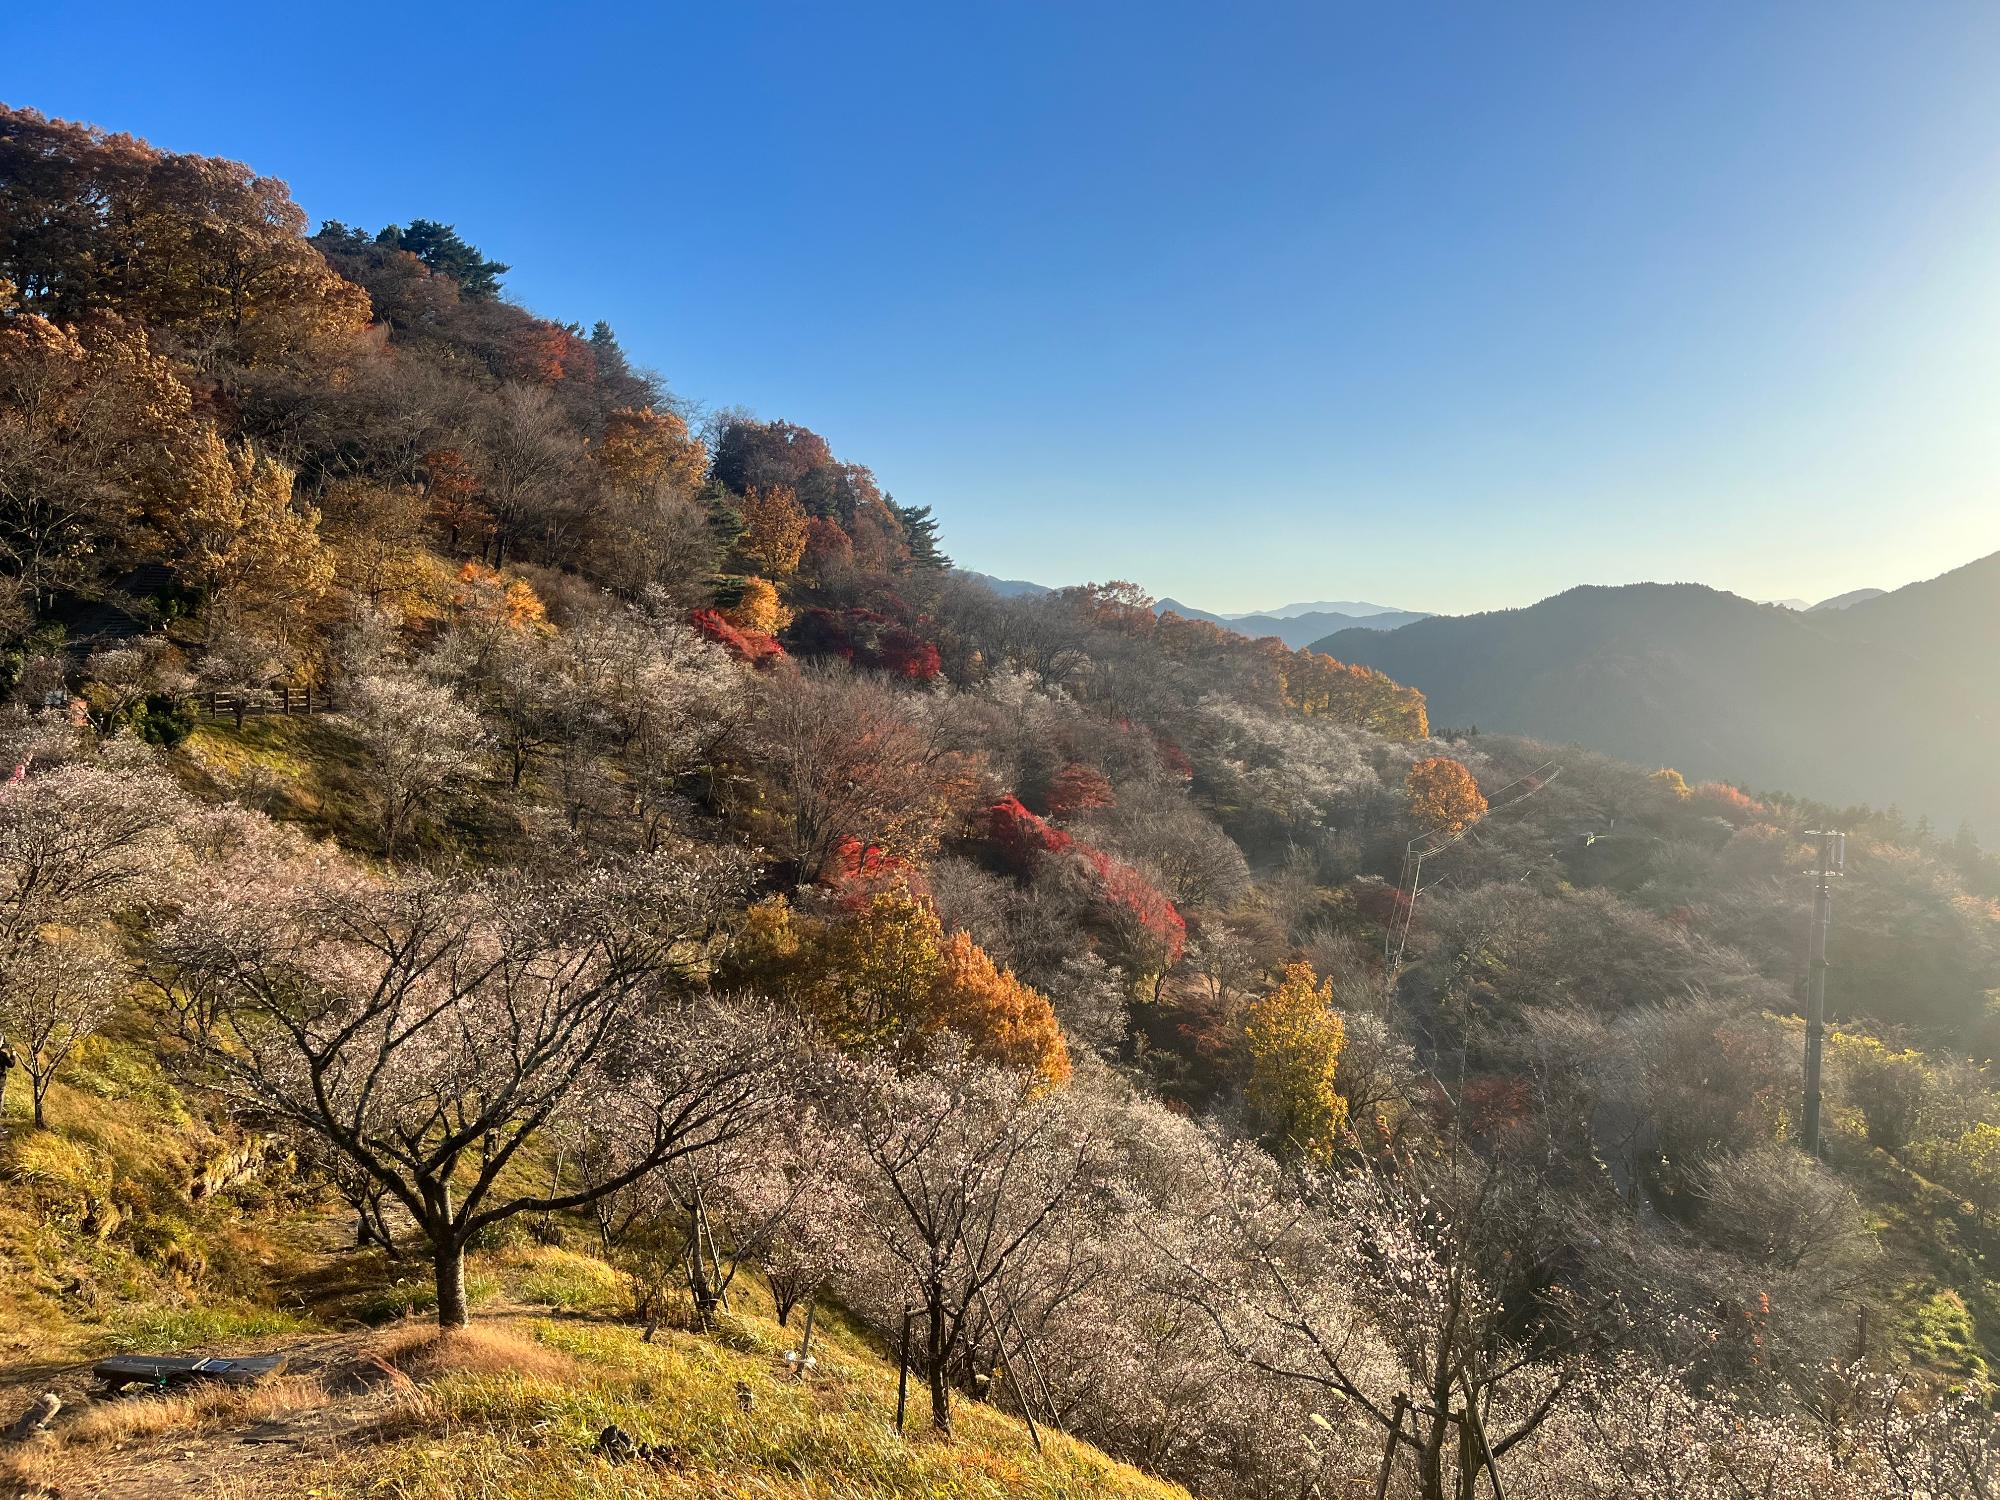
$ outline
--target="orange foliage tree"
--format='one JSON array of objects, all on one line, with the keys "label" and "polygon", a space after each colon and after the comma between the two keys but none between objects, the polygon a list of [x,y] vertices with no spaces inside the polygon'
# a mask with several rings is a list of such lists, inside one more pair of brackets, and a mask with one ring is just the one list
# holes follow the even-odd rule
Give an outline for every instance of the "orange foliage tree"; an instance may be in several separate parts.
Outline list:
[{"label": "orange foliage tree", "polygon": [[283,182],[224,159],[162,152],[131,136],[46,118],[32,110],[0,108],[0,273],[16,284],[23,304],[61,323],[75,322],[110,307],[134,321],[169,329],[193,362],[206,366],[225,353],[254,364],[301,358],[344,358],[355,353],[373,315],[368,294],[335,274],[304,236],[305,218]]},{"label": "orange foliage tree", "polygon": [[947,1032],[958,1036],[975,1059],[1029,1073],[1051,1086],[1066,1081],[1072,1067],[1059,1025],[1047,998],[998,965],[962,930],[947,937],[931,904],[902,886],[876,892],[864,903],[819,919],[799,912],[779,896],[753,907],[732,950],[727,971],[737,982],[785,997],[812,1016],[839,1044],[853,1050],[895,1050],[921,1061]]},{"label": "orange foliage tree", "polygon": [[1427,829],[1456,834],[1465,830],[1485,815],[1488,805],[1472,773],[1459,761],[1443,756],[1424,759],[1413,766],[1406,777],[1405,788],[1412,815]]},{"label": "orange foliage tree", "polygon": [[552,631],[542,599],[526,580],[469,560],[460,570],[453,604],[467,622],[489,629],[520,633],[547,633]]},{"label": "orange foliage tree", "polygon": [[1649,779],[1656,787],[1677,801],[1684,801],[1693,797],[1693,792],[1680,772],[1670,767],[1664,767],[1651,774]]},{"label": "orange foliage tree", "polygon": [[426,500],[432,518],[447,531],[451,547],[456,549],[462,536],[485,538],[492,534],[494,517],[479,500],[480,484],[478,476],[462,454],[457,449],[440,449],[425,455],[421,462]]}]

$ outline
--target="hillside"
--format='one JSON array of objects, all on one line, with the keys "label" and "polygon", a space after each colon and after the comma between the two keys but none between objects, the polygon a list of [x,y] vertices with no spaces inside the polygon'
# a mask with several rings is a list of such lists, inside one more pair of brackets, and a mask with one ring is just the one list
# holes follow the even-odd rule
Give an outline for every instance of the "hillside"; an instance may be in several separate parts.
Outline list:
[{"label": "hillside", "polygon": [[1578,588],[1525,609],[1426,620],[1385,635],[1348,630],[1323,638],[1313,648],[1375,667],[1424,688],[1438,722],[1567,740],[1636,760],[1657,760],[1696,775],[1794,791],[1835,803],[1894,803],[1947,829],[1966,819],[1984,834],[2000,828],[2000,796],[1987,769],[2000,748],[2000,678],[1984,644],[2000,634],[2000,558],[1988,558],[1941,578],[1838,609],[1800,613],[1689,584]]},{"label": "hillside", "polygon": [[[1200,1494],[1230,1500],[1369,1489],[1403,1500],[1612,1500],[1657,1493],[1875,1500],[2000,1488],[1992,1361],[2000,1358],[2000,869],[1972,843],[1854,808],[1828,987],[1823,1132],[1802,1125],[1801,933],[1821,805],[1553,743],[1435,726],[1422,691],[1382,671],[1168,611],[1128,582],[1007,595],[951,571],[942,521],[799,422],[698,409],[630,361],[611,327],[551,323],[501,295],[508,267],[445,223],[308,226],[279,180],[20,110],[0,110],[0,1069],[0,1380],[66,1399],[46,1434],[3,1456],[30,1492],[285,1492],[345,1496]],[[1658,732],[1704,707],[1687,680],[1708,672],[1727,720],[1754,707],[1731,646],[1781,620],[1772,653],[1806,677],[1832,627],[1698,589],[1569,594],[1461,673],[1467,693],[1568,653],[1606,693],[1642,681]],[[301,1369],[260,1396],[84,1393],[78,1362],[103,1352],[232,1354],[290,1348]],[[1898,647],[1842,645],[1885,694],[1923,688]],[[590,1451],[610,1423],[659,1450],[613,1464]],[[800,1383],[784,1367],[810,1316],[825,1354]],[[890,1352],[909,1372],[904,1432],[893,1430]],[[1957,620],[1950,589],[1918,614]]]},{"label": "hillside", "polygon": [[[714,1333],[668,1328],[650,1340],[618,1314],[618,1273],[586,1254],[521,1244],[476,1260],[483,1304],[468,1327],[450,1335],[400,1320],[357,1331],[344,1283],[367,1268],[364,1254],[283,1289],[293,1307],[237,1320],[231,1352],[282,1354],[285,1372],[255,1391],[216,1389],[93,1404],[83,1366],[0,1378],[0,1400],[11,1414],[39,1390],[52,1390],[80,1415],[28,1450],[0,1448],[0,1492],[49,1496],[354,1495],[544,1500],[591,1496],[758,1496],[779,1492],[864,1494],[889,1500],[947,1500],[1029,1492],[1053,1500],[1186,1500],[1185,1490],[1150,1478],[1052,1430],[1031,1434],[1019,1418],[985,1405],[965,1413],[950,1443],[938,1441],[920,1407],[898,1434],[895,1358],[829,1308],[815,1324],[811,1369],[799,1380],[787,1353],[798,1347],[802,1316],[782,1327],[752,1288],[744,1287]],[[219,1319],[125,1334],[153,1352],[212,1349]],[[606,1451],[599,1436],[614,1425],[646,1451],[632,1456]]]}]

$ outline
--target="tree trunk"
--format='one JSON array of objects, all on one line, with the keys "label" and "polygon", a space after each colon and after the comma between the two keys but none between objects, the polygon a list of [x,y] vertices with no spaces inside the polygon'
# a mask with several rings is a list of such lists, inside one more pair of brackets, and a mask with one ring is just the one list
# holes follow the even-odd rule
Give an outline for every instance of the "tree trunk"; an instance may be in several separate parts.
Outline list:
[{"label": "tree trunk", "polygon": [[941,1436],[949,1440],[951,1434],[950,1390],[946,1366],[947,1356],[944,1313],[941,1305],[933,1302],[929,1309],[926,1354],[926,1371],[930,1390],[933,1428]]},{"label": "tree trunk", "polygon": [[1450,1433],[1450,1419],[1432,1412],[1430,1426],[1419,1453],[1419,1484],[1423,1500],[1449,1500],[1446,1489],[1444,1448]]},{"label": "tree trunk", "polygon": [[46,1129],[44,1106],[46,1096],[51,1078],[37,1077],[31,1074],[31,1091],[33,1110],[33,1127],[38,1130]]},{"label": "tree trunk", "polygon": [[433,1248],[437,1301],[437,1318],[440,1329],[464,1328],[469,1318],[464,1272],[464,1249],[462,1244],[454,1242]]}]

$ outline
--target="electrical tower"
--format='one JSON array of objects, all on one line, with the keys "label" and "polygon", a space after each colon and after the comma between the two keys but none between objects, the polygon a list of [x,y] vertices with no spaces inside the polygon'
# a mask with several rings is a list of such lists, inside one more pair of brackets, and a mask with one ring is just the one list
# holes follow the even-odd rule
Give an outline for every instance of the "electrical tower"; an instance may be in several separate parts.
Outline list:
[{"label": "electrical tower", "polygon": [[1826,1003],[1827,939],[1831,916],[1831,881],[1844,875],[1845,833],[1834,831],[1807,830],[1820,840],[1809,942],[1807,1019],[1804,1067],[1804,1093],[1801,1143],[1814,1158],[1823,1155],[1821,1126],[1822,1080]]}]

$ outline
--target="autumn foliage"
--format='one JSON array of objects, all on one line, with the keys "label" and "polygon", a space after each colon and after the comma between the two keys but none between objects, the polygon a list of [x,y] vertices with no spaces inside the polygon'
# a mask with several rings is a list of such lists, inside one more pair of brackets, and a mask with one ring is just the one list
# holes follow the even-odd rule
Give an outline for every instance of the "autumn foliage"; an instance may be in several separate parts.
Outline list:
[{"label": "autumn foliage", "polygon": [[1652,774],[1650,781],[1662,792],[1677,801],[1687,801],[1694,793],[1680,772],[1672,768],[1661,768]]},{"label": "autumn foliage", "polygon": [[703,637],[725,648],[739,660],[760,668],[769,666],[784,658],[786,654],[782,646],[768,635],[738,627],[713,608],[702,608],[690,612],[689,621]]},{"label": "autumn foliage", "polygon": [[784,488],[752,489],[740,502],[739,509],[744,530],[736,545],[750,567],[760,574],[773,579],[785,579],[798,569],[807,547],[807,516],[791,490]]},{"label": "autumn foliage", "polygon": [[1463,832],[1486,815],[1487,802],[1470,770],[1461,763],[1448,757],[1431,757],[1415,763],[1406,777],[1405,788],[1412,816],[1428,830],[1452,834]]},{"label": "autumn foliage", "polygon": [[607,420],[596,454],[597,463],[612,483],[631,493],[645,493],[663,485],[676,490],[692,490],[701,483],[708,455],[700,441],[689,434],[686,423],[678,414],[647,406],[615,410]]},{"label": "autumn foliage", "polygon": [[767,579],[753,576],[744,580],[741,591],[735,603],[724,612],[724,618],[738,629],[751,635],[773,637],[791,623],[791,612],[782,603],[777,588]]},{"label": "autumn foliage", "polygon": [[1155,615],[1152,599],[1134,583],[1116,581],[1058,591],[1057,599],[1095,627],[1148,641],[1165,657],[1219,680],[1228,680],[1245,699],[1309,718],[1322,718],[1403,740],[1422,739],[1430,732],[1424,695],[1375,670],[1341,662],[1311,650],[1293,650],[1273,636],[1254,641],[1214,622],[1188,619],[1172,612]]},{"label": "autumn foliage", "polygon": [[1277,989],[1252,1003],[1244,1030],[1251,1070],[1246,1097],[1254,1113],[1279,1146],[1324,1162],[1337,1152],[1348,1116],[1347,1102],[1337,1089],[1339,1061],[1346,1044],[1344,1021],[1334,1007],[1331,980],[1321,982],[1309,962],[1289,964]]},{"label": "autumn foliage", "polygon": [[1053,827],[1044,819],[1030,810],[1016,796],[1008,795],[984,810],[980,817],[984,830],[1004,867],[1016,875],[1030,874],[1042,858],[1066,852],[1075,842],[1069,834]]},{"label": "autumn foliage", "polygon": [[465,617],[482,625],[517,632],[545,632],[549,630],[546,608],[532,586],[525,580],[469,560],[458,570],[458,586],[453,598],[454,607]]},{"label": "autumn foliage", "polygon": [[1071,1072],[1068,1052],[1048,999],[991,960],[964,931],[947,936],[929,901],[896,884],[830,916],[813,918],[794,909],[780,896],[753,907],[731,957],[731,974],[738,980],[790,998],[845,1047],[856,1050],[893,1050],[919,1061],[947,1033],[955,1034],[977,1060],[1033,1073],[1049,1084],[1060,1084]]},{"label": "autumn foliage", "polygon": [[1063,766],[1051,780],[1045,804],[1048,817],[1068,820],[1081,814],[1114,806],[1116,799],[1115,792],[1108,778],[1095,768],[1073,761]]},{"label": "autumn foliage", "polygon": [[857,667],[881,671],[906,682],[925,683],[937,677],[943,665],[936,645],[884,613],[864,608],[837,610],[813,607],[799,615],[791,637],[800,655],[836,657]]},{"label": "autumn foliage", "polygon": [[1080,886],[1096,926],[1118,951],[1119,959],[1138,972],[1158,975],[1178,963],[1186,947],[1187,925],[1174,903],[1133,867],[1055,827],[1011,795],[985,808],[976,821],[999,865],[1020,877],[1035,876],[1049,860],[1063,861],[1062,869]]}]

